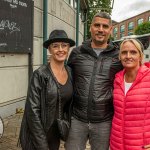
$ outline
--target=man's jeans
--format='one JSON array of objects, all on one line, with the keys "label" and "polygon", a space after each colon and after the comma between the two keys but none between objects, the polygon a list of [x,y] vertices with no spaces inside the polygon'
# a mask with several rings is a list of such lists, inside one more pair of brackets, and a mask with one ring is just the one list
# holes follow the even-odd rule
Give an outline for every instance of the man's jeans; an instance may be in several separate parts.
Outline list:
[{"label": "man's jeans", "polygon": [[98,123],[85,123],[80,121],[73,117],[72,116],[71,127],[68,139],[66,142],[65,146],[66,150],[85,150],[86,146],[86,143],[88,139],[91,146],[91,150],[109,150],[109,140],[111,125],[111,121],[109,121]]}]

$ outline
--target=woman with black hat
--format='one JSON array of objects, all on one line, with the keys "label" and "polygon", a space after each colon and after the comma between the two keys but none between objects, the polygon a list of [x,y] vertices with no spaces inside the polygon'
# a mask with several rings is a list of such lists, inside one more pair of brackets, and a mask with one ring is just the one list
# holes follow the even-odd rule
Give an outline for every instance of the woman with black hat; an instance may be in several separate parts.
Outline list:
[{"label": "woman with black hat", "polygon": [[73,90],[70,69],[64,63],[68,56],[69,48],[75,45],[75,42],[69,38],[64,30],[55,30],[51,32],[48,40],[43,43],[43,46],[48,49],[51,55],[50,61],[47,65],[43,65],[39,68],[33,73],[29,87],[26,101],[25,110],[21,126],[20,135],[20,143],[23,150],[58,150],[60,143],[60,136],[57,125],[57,118],[59,118],[59,104],[58,100],[61,96],[61,105],[63,113],[68,111],[69,105],[71,101]]}]

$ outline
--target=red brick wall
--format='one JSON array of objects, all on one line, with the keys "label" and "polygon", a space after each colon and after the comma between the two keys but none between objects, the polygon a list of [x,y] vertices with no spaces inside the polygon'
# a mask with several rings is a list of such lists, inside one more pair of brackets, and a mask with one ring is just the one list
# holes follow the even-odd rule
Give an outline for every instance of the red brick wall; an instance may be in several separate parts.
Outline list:
[{"label": "red brick wall", "polygon": [[114,37],[115,36],[113,32],[115,27],[119,28],[118,29],[117,35],[117,39],[120,39],[120,26],[124,24],[125,24],[125,29],[124,36],[128,36],[128,31],[129,33],[128,29],[128,25],[130,22],[134,22],[134,29],[132,30],[130,30],[130,32],[133,31],[133,33],[135,29],[138,25],[138,20],[141,18],[143,18],[143,22],[147,22],[150,16],[150,11],[147,11],[138,15],[125,20],[117,23],[114,25],[113,24],[112,33],[112,37]]}]

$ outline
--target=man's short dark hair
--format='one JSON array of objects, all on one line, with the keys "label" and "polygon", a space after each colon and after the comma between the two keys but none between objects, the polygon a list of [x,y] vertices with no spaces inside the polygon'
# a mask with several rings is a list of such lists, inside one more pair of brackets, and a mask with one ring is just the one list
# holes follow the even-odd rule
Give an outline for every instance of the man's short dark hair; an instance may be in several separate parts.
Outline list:
[{"label": "man's short dark hair", "polygon": [[96,13],[93,18],[92,21],[92,23],[96,16],[97,17],[108,19],[110,20],[110,24],[112,24],[112,21],[110,15],[108,13],[104,12],[101,11],[101,12]]}]

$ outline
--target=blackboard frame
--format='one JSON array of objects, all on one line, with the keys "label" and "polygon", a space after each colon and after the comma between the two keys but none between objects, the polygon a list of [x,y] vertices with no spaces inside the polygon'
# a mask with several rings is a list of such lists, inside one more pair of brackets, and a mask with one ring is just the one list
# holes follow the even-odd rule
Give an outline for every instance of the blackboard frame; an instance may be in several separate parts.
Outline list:
[{"label": "blackboard frame", "polygon": [[34,2],[31,0],[0,0],[0,53],[33,53],[33,22]]}]

